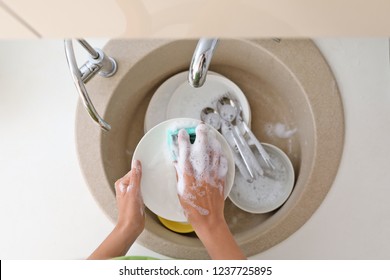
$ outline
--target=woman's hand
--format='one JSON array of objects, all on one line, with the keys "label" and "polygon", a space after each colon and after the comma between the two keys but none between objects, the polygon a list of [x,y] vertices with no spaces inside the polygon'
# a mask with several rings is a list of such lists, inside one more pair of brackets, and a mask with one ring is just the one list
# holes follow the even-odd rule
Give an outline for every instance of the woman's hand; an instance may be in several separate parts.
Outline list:
[{"label": "woman's hand", "polygon": [[142,167],[140,161],[133,161],[131,170],[122,178],[116,181],[115,185],[117,205],[118,207],[118,220],[114,229],[96,250],[91,255],[88,259],[108,259],[125,255],[131,246],[144,229],[145,221],[144,206],[141,194],[140,185],[142,173]]},{"label": "woman's hand", "polygon": [[117,227],[123,228],[127,229],[138,236],[144,229],[145,221],[144,205],[143,200],[141,194],[140,185],[142,173],[142,167],[140,161],[136,160],[137,161],[132,162],[132,168],[125,176],[120,179],[116,181],[115,185],[117,205],[118,207],[118,216]]},{"label": "woman's hand", "polygon": [[189,221],[200,239],[206,248],[211,258],[216,259],[245,259],[244,255],[232,236],[224,217],[224,189],[226,176],[228,169],[227,159],[222,155],[221,146],[217,139],[215,134],[204,124],[200,124],[196,129],[196,138],[194,144],[190,144],[189,135],[184,129],[180,130],[178,137],[179,155],[178,160],[175,164],[178,180],[178,193],[180,202]]},{"label": "woman's hand", "polygon": [[216,140],[215,136],[206,125],[200,124],[196,130],[196,139],[193,145],[190,143],[189,136],[185,130],[180,130],[178,137],[179,153],[178,161],[175,166],[178,176],[178,189],[179,199],[189,221],[193,227],[197,232],[201,232],[204,228],[208,228],[214,224],[224,222],[224,217],[223,213],[224,205],[224,191],[225,179],[227,171],[227,163],[226,159],[222,154],[220,143]]}]

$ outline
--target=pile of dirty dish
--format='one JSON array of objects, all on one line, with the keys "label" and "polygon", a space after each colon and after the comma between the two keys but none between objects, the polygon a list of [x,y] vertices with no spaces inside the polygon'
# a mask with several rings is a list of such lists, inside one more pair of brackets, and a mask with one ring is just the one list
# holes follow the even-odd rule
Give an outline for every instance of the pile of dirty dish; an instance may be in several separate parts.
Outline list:
[{"label": "pile of dirty dish", "polygon": [[294,172],[291,162],[285,153],[275,146],[260,142],[250,129],[251,117],[250,107],[245,95],[236,84],[222,75],[209,71],[205,84],[199,88],[193,88],[187,82],[188,72],[182,72],[165,81],[157,90],[150,101],[145,117],[144,124],[145,134],[135,150],[133,158],[140,160],[143,164],[143,174],[141,184],[141,190],[145,204],[159,219],[161,223],[169,229],[181,233],[188,233],[193,231],[192,226],[188,224],[177,195],[176,175],[167,143],[171,135],[167,135],[167,131],[173,126],[177,128],[185,128],[194,127],[202,121],[208,125],[217,134],[217,138],[228,161],[228,171],[225,186],[225,200],[227,196],[237,207],[247,212],[258,214],[270,212],[275,210],[285,203],[293,190],[294,182]]}]

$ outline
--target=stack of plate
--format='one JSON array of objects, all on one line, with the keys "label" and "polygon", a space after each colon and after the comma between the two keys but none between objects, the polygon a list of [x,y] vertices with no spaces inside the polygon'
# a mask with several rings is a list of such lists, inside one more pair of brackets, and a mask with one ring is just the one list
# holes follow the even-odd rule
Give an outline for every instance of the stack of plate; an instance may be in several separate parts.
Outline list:
[{"label": "stack of plate", "polygon": [[[200,119],[200,114],[203,108],[208,107],[216,108],[216,102],[222,96],[228,94],[236,99],[241,105],[243,109],[243,118],[250,125],[251,116],[249,104],[244,94],[237,85],[225,77],[212,71],[208,71],[207,82],[200,88],[194,88],[189,85],[188,80],[188,71],[177,74],[168,79],[157,89],[150,102],[145,116],[144,125],[144,132],[146,133],[163,122],[170,119],[185,118]],[[173,182],[169,182],[167,178],[168,171],[165,170],[165,184],[156,184],[161,187],[153,188],[155,182],[144,182],[143,192],[145,203],[152,211],[163,216],[158,219],[168,228],[177,232],[183,233],[192,231],[192,227],[186,223],[183,214],[178,214],[177,209],[169,211],[173,206],[180,208],[177,197]],[[143,176],[143,178],[156,178],[156,167],[149,168],[149,164],[143,168],[143,173],[150,171],[150,176]],[[146,162],[150,161],[152,156],[146,156],[149,154],[144,151],[141,154],[138,146],[136,154],[140,157],[145,157]],[[159,201],[163,198],[167,199],[167,189],[172,191],[172,193],[170,201]],[[157,135],[148,139],[156,140]],[[156,131],[163,131],[158,127]],[[144,147],[151,147],[150,143]],[[160,190],[166,194],[159,193]],[[173,173],[173,179],[176,179]],[[158,193],[160,195],[152,195]],[[162,154],[157,152],[155,154]]]},{"label": "stack of plate", "polygon": [[[172,167],[168,158],[160,151],[165,149],[164,143],[167,127],[171,126],[170,121],[194,121],[199,122],[201,111],[207,107],[216,108],[217,101],[225,94],[234,99],[242,106],[243,119],[250,127],[251,115],[249,104],[244,94],[237,85],[222,75],[209,71],[206,82],[201,88],[192,88],[187,81],[188,72],[178,73],[167,80],[157,89],[150,102],[145,116],[144,127],[145,135],[135,150],[134,158],[143,161],[143,175],[141,183],[141,189],[145,204],[151,211],[158,215],[161,223],[171,230],[182,233],[187,233],[194,230],[187,222],[177,196],[175,171]],[[271,178],[265,178],[250,184],[245,181],[237,169],[234,177],[234,164],[232,152],[222,135],[218,133],[221,142],[230,161],[225,198],[229,195],[234,204],[243,210],[253,213],[265,213],[274,210],[282,205],[291,193],[294,182],[294,173],[291,163],[286,155],[276,147],[266,144],[267,151],[273,156],[275,163],[280,162],[276,170],[269,170]],[[279,189],[272,189],[270,183],[275,185],[280,184]],[[282,180],[274,177],[281,174]]]}]

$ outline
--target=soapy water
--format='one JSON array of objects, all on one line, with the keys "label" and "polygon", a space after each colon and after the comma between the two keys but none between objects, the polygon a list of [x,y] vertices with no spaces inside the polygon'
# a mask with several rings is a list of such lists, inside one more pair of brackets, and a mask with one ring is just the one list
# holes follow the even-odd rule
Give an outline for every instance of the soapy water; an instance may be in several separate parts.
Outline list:
[{"label": "soapy water", "polygon": [[291,137],[297,132],[297,128],[289,129],[288,128],[286,125],[279,122],[275,124],[268,123],[265,128],[265,131],[268,136],[277,136],[275,137],[286,139]]},{"label": "soapy water", "polygon": [[[221,182],[225,180],[228,169],[228,163],[222,152],[221,143],[217,140],[215,132],[211,130],[204,124],[199,124],[196,129],[196,138],[193,144],[188,141],[184,141],[188,136],[187,132],[183,129],[179,131],[178,141],[179,149],[179,154],[176,165],[175,164],[178,179],[177,188],[178,193],[186,203],[198,211],[202,215],[208,215],[210,211],[196,204],[197,197],[203,197],[207,194],[203,186],[207,184],[212,187],[217,188],[219,192],[223,197],[223,186]],[[195,180],[191,186],[185,184],[184,176],[193,176]]]},{"label": "soapy water", "polygon": [[[265,147],[275,167],[273,170],[266,167],[264,163],[262,163],[265,172],[264,177],[260,177],[252,182],[247,182],[241,174],[236,173],[235,181],[229,197],[236,203],[242,206],[249,211],[258,212],[256,211],[264,212],[268,212],[275,209],[285,202],[289,195],[291,190],[290,181],[292,174],[289,174],[289,170],[284,159],[271,150]],[[253,150],[256,158],[260,158],[260,155],[256,149]]]}]

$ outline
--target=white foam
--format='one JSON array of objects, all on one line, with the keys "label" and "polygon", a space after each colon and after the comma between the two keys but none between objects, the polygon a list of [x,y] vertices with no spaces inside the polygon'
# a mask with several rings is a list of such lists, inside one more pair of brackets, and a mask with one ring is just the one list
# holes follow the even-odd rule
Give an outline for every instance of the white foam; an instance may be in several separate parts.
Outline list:
[{"label": "white foam", "polygon": [[222,105],[219,110],[221,117],[225,120],[231,121],[230,122],[234,120],[237,114],[236,108],[230,105]]},{"label": "white foam", "polygon": [[272,124],[270,123],[266,124],[265,129],[266,134],[269,136],[275,136],[279,138],[283,138],[284,139],[292,137],[297,131],[297,128],[288,129],[287,125],[286,125],[279,122],[278,123]]},{"label": "white foam", "polygon": [[125,191],[127,187],[127,186],[124,185],[123,182],[120,182],[119,188],[122,193],[125,192]]},{"label": "white foam", "polygon": [[204,121],[213,127],[217,129],[219,129],[220,125],[220,116],[218,114],[214,113],[209,113],[204,117]]},{"label": "white foam", "polygon": [[[124,193],[125,192],[130,192],[135,186],[134,182],[129,182],[131,183],[127,186],[122,182],[120,182],[119,188],[120,192]],[[139,191],[137,196],[138,202],[139,200],[140,210],[140,214],[143,215],[144,215],[144,209],[145,207],[142,196],[140,191]],[[138,168],[137,172],[141,171]]]},{"label": "white foam", "polygon": [[[275,205],[277,206],[287,198],[289,194],[288,190],[285,190],[289,180],[289,176],[285,161],[274,153],[267,149],[275,169],[273,170],[265,169],[265,177],[260,177],[251,183],[247,182],[243,176],[239,174],[236,174],[235,182],[230,194],[231,198],[243,205],[248,209],[275,209]],[[253,150],[257,159],[260,156],[257,150]]]},{"label": "white foam", "polygon": [[129,192],[134,188],[134,184],[132,181],[128,186],[127,188],[127,192]]},{"label": "white foam", "polygon": [[189,193],[185,193],[182,197],[183,197],[184,201],[189,205],[195,209],[202,215],[207,215],[209,214],[209,210],[202,207],[196,204],[195,203],[196,197],[195,197]]}]

